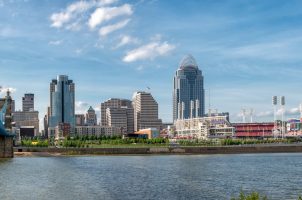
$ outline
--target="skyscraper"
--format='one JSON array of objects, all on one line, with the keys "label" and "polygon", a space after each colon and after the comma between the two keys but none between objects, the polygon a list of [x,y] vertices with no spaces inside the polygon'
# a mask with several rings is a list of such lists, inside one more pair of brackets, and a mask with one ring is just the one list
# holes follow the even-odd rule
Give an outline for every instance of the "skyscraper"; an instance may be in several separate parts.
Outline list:
[{"label": "skyscraper", "polygon": [[72,80],[68,80],[68,76],[64,75],[60,75],[50,83],[50,111],[49,128],[53,129],[61,124],[69,124],[71,128],[71,132],[75,126],[75,85]]},{"label": "skyscraper", "polygon": [[106,101],[102,103],[101,104],[101,125],[104,126],[109,126],[107,121],[106,118],[106,109],[109,108],[119,108],[123,107],[128,108],[132,108],[132,103],[131,101],[127,99],[111,98]]},{"label": "skyscraper", "polygon": [[97,125],[97,117],[94,109],[90,106],[86,114],[86,125],[90,126],[94,126]]},{"label": "skyscraper", "polygon": [[131,101],[127,99],[111,98],[101,104],[101,120],[102,126],[107,126],[112,127],[119,128],[124,132],[129,133],[133,133],[134,131],[133,110],[132,103]]},{"label": "skyscraper", "polygon": [[119,108],[107,108],[106,111],[106,120],[108,124],[109,125],[107,126],[120,128],[123,133],[134,133],[134,117],[133,108],[123,107]]},{"label": "skyscraper", "polygon": [[83,114],[75,114],[76,126],[84,126],[85,124],[85,115]]},{"label": "skyscraper", "polygon": [[188,118],[204,116],[205,110],[204,82],[204,77],[203,79],[202,71],[198,69],[198,66],[195,59],[191,55],[187,55],[182,59],[174,77],[173,105],[173,121],[183,118],[184,119],[188,119]]},{"label": "skyscraper", "polygon": [[162,124],[162,120],[158,118],[158,104],[150,93],[140,91],[134,93],[132,102],[134,110],[134,130],[137,131],[141,129],[150,128],[156,128],[159,130]]},{"label": "skyscraper", "polygon": [[27,94],[26,93],[22,99],[22,111],[26,112],[30,111],[34,111],[34,94],[28,93]]}]

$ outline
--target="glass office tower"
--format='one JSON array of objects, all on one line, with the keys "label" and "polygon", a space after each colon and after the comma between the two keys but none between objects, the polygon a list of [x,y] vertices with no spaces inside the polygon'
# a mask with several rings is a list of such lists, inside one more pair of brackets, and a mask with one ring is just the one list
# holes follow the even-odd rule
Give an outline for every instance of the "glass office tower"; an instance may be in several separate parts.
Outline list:
[{"label": "glass office tower", "polygon": [[204,83],[204,79],[202,73],[202,71],[198,69],[198,66],[195,59],[191,55],[187,55],[182,59],[174,77],[173,103],[173,121],[180,119],[185,119],[204,116],[205,110],[205,104]]},{"label": "glass office tower", "polygon": [[64,75],[60,75],[50,83],[50,111],[49,128],[53,128],[59,125],[60,123],[69,124],[72,130],[75,126],[75,85],[72,80],[68,80],[68,76]]}]

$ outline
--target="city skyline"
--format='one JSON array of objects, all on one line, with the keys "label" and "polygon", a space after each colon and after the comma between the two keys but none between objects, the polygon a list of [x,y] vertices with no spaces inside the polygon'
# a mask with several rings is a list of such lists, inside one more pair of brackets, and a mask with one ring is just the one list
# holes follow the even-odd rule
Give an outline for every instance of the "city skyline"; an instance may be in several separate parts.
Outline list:
[{"label": "city skyline", "polygon": [[[299,8],[302,2],[298,1],[285,2],[281,1],[252,1],[239,2],[226,1],[212,2],[208,1],[198,2],[185,2],[179,1],[177,6],[170,6],[169,2],[157,1],[97,1],[81,1],[86,3],[79,4],[78,1],[32,1],[0,1],[0,33],[1,47],[0,66],[4,75],[0,86],[12,88],[12,95],[16,102],[16,110],[21,109],[21,99],[25,92],[35,93],[35,107],[40,112],[40,121],[46,112],[49,102],[47,93],[49,81],[58,74],[66,74],[77,84],[76,99],[76,113],[85,113],[91,104],[99,113],[99,104],[109,98],[122,98],[131,99],[133,92],[151,88],[151,92],[159,105],[159,117],[166,122],[172,122],[172,84],[174,72],[178,67],[179,60],[185,55],[189,53],[195,57],[205,77],[206,101],[206,113],[209,103],[207,90],[211,89],[211,107],[222,112],[230,111],[231,121],[241,121],[239,114],[242,108],[254,108],[256,121],[272,121],[271,95],[286,96],[288,113],[294,113],[298,116],[298,106],[302,99],[299,93],[299,75],[302,71],[299,65],[301,59],[299,54],[301,38],[300,21],[301,12]],[[112,8],[117,8],[109,20],[101,18],[100,12],[112,12]],[[182,14],[181,9],[187,9],[189,14]],[[91,15],[103,20],[92,20]],[[25,24],[35,24],[30,27]]]}]

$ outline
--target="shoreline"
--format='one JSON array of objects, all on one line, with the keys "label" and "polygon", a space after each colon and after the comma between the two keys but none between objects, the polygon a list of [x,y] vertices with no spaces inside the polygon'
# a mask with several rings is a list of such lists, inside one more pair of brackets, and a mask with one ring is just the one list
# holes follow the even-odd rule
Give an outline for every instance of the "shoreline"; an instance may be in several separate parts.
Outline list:
[{"label": "shoreline", "polygon": [[302,144],[275,144],[273,145],[254,145],[214,146],[192,147],[115,147],[93,148],[68,148],[38,147],[14,147],[14,157],[52,157],[69,156],[73,156],[110,155],[186,155],[221,154],[236,154],[271,153],[302,153]]}]

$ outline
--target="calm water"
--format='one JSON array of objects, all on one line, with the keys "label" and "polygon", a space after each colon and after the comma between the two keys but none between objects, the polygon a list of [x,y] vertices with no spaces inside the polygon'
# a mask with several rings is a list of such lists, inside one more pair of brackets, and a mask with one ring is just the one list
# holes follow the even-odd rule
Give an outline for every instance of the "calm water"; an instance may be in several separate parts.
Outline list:
[{"label": "calm water", "polygon": [[270,199],[297,199],[298,194],[302,194],[302,154],[250,154],[246,155],[211,155],[175,156],[110,156],[88,157],[45,157],[17,158],[0,161],[0,200],[13,199],[68,199],[72,200],[79,199],[162,199],[168,200],[181,199],[228,199],[232,196],[237,195],[241,188],[245,191],[255,190],[267,194]]}]

